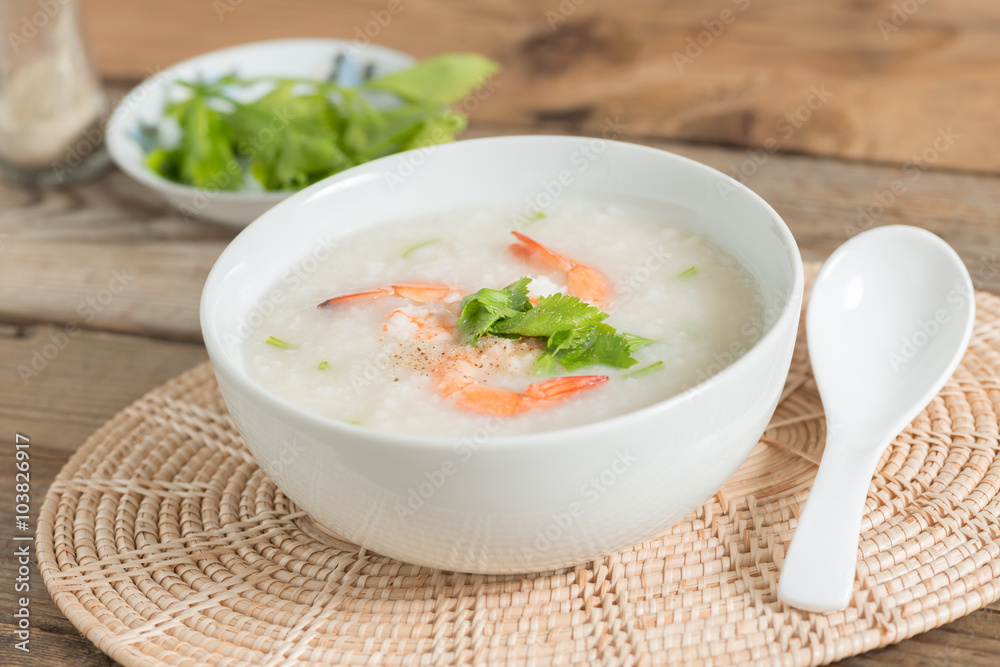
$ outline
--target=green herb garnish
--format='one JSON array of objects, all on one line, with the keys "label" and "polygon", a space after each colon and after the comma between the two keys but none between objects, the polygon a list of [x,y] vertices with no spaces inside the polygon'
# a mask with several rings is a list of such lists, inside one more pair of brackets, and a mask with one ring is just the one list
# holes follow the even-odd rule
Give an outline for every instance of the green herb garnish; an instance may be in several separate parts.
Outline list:
[{"label": "green herb garnish", "polygon": [[617,368],[627,368],[637,363],[631,356],[631,349],[625,336],[616,332],[613,327],[603,325],[599,326],[590,326],[570,331],[562,331],[549,338],[546,354],[551,356],[570,372],[586,365],[605,365]]},{"label": "green herb garnish", "polygon": [[599,309],[575,297],[557,293],[540,298],[535,306],[497,323],[492,329],[492,333],[515,334],[522,336],[548,337],[558,332],[574,330],[594,326],[609,316]]},{"label": "green herb garnish", "polygon": [[265,341],[265,343],[282,349],[290,350],[294,350],[299,347],[273,336],[269,336]]},{"label": "green herb garnish", "polygon": [[465,297],[462,302],[462,311],[457,323],[457,329],[462,343],[475,346],[481,336],[492,333],[491,328],[500,320],[516,316],[531,308],[527,293],[527,286],[530,281],[528,277],[524,277],[500,290],[485,288]]},{"label": "green herb garnish", "polygon": [[696,266],[692,266],[687,269],[679,273],[676,277],[683,279],[688,278],[694,276],[697,272]]},{"label": "green herb garnish", "polygon": [[426,59],[407,69],[382,76],[367,83],[364,87],[393,93],[408,101],[442,105],[460,100],[482,83],[484,79],[499,69],[498,64],[482,55],[469,53],[444,55]]},{"label": "green herb garnish", "polygon": [[525,277],[500,290],[484,288],[464,299],[457,327],[463,344],[476,345],[480,337],[487,335],[518,338],[525,336],[546,339],[546,350],[536,364],[536,373],[544,375],[556,372],[558,362],[569,372],[589,365],[605,365],[617,368],[627,368],[637,363],[631,355],[634,350],[653,341],[643,337],[618,332],[604,321],[609,315],[596,307],[572,296],[561,294],[542,296],[534,307],[527,298],[527,287],[531,279]]},{"label": "green herb garnish", "polygon": [[441,241],[441,238],[434,238],[419,243],[410,247],[402,253],[402,257],[406,258],[415,252],[427,246]]},{"label": "green herb garnish", "polygon": [[546,216],[544,212],[538,211],[528,218],[531,220],[538,220],[546,218]]},{"label": "green herb garnish", "polygon": [[627,377],[636,378],[643,376],[661,369],[663,366],[663,361],[656,361],[642,368],[626,374]]},{"label": "green herb garnish", "polygon": [[[330,175],[392,153],[451,141],[467,125],[465,116],[447,106],[464,98],[500,67],[495,62],[476,54],[450,54],[430,59],[350,88],[331,81],[277,77],[242,78],[231,74],[209,81],[177,81],[175,85],[186,90],[186,98],[166,105],[164,115],[178,127],[180,140],[171,146],[155,142],[145,159],[147,166],[167,179],[201,188],[236,190],[250,186],[271,190],[297,190]],[[378,109],[368,101],[368,94],[380,96]]]},{"label": "green herb garnish", "polygon": [[321,361],[318,365],[317,368],[322,371],[327,369],[329,365],[327,361],[323,360],[325,361]]},{"label": "green herb garnish", "polygon": [[623,335],[626,339],[629,345],[630,349],[634,349],[657,342],[657,339],[652,339],[643,337],[628,333],[624,333]]}]

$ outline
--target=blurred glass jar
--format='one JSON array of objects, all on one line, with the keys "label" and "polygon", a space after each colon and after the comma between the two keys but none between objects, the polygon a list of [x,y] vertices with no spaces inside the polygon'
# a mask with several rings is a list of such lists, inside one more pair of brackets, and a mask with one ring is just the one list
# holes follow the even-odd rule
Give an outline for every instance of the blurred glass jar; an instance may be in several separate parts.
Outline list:
[{"label": "blurred glass jar", "polygon": [[40,185],[61,185],[96,176],[110,164],[103,142],[104,134],[102,124],[107,108],[107,101],[88,56],[79,26],[77,0],[0,0],[0,107],[0,174],[6,181]]}]

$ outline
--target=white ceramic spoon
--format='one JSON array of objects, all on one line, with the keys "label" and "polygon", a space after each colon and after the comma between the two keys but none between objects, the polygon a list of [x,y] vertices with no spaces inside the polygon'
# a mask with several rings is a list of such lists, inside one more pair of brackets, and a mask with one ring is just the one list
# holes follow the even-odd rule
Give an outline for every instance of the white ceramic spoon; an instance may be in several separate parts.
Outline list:
[{"label": "white ceramic spoon", "polygon": [[827,438],[821,464],[782,567],[778,590],[780,600],[807,611],[826,612],[846,608],[853,589],[860,529],[870,482],[884,449],[934,397],[954,371],[967,348],[973,325],[975,306],[973,289],[967,269],[954,250],[938,237],[922,229],[906,226],[889,226],[871,229],[846,242],[832,254],[820,271],[810,297],[806,320],[809,355],[826,416]]}]

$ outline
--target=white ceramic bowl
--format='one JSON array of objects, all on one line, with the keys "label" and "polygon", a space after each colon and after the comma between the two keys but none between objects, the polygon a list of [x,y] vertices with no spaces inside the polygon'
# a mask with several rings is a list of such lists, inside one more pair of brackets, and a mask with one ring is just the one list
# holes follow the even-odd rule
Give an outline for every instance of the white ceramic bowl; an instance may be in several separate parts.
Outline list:
[{"label": "white ceramic bowl", "polygon": [[315,38],[277,40],[245,44],[204,54],[155,73],[129,93],[117,106],[108,121],[106,137],[109,154],[118,167],[132,178],[156,191],[188,217],[196,217],[243,227],[293,192],[225,191],[195,188],[168,180],[147,167],[144,161],[146,152],[139,139],[139,126],[144,123],[155,126],[161,117],[171,82],[181,79],[211,78],[235,72],[244,77],[279,76],[324,79],[329,75],[337,54],[343,53],[356,68],[371,62],[377,75],[403,69],[416,63],[413,57],[385,47],[359,44],[348,40]]},{"label": "white ceramic bowl", "polygon": [[[715,493],[749,455],[775,409],[787,373],[797,329],[803,286],[801,261],[794,239],[778,215],[759,196],[729,177],[684,157],[638,145],[585,138],[533,136],[472,140],[391,156],[338,174],[299,193],[269,211],[243,231],[222,254],[207,280],[200,309],[204,337],[225,401],[254,456],[282,490],[323,525],[370,550],[405,561],[450,570],[483,573],[539,571],[578,563],[628,547],[665,531]],[[728,368],[684,393],[626,415],[580,427],[537,434],[492,438],[480,432],[461,439],[378,432],[309,413],[269,393],[248,376],[241,357],[245,324],[267,310],[254,302],[277,298],[311,262],[324,256],[318,239],[339,237],[382,221],[420,216],[457,207],[542,203],[562,182],[562,196],[638,202],[662,210],[664,219],[702,233],[736,256],[759,279],[766,302],[761,321],[746,323],[766,331],[755,346]]]}]

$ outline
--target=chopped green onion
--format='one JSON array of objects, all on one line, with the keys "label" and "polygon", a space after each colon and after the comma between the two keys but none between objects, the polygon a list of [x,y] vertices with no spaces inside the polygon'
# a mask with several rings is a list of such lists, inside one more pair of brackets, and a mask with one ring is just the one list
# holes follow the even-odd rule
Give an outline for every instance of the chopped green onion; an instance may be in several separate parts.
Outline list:
[{"label": "chopped green onion", "polygon": [[422,248],[427,246],[441,241],[441,238],[432,238],[434,239],[427,240],[412,246],[403,252],[402,257],[406,258],[416,251]]},{"label": "chopped green onion", "polygon": [[545,213],[539,211],[528,218],[531,220],[538,220],[546,218],[546,217]]},{"label": "chopped green onion", "polygon": [[679,273],[677,277],[683,279],[688,278],[694,276],[697,272],[696,266],[692,266],[680,273]]},{"label": "chopped green onion", "polygon": [[294,350],[298,348],[298,346],[289,343],[278,338],[270,335],[264,343],[283,349],[290,350]]},{"label": "chopped green onion", "polygon": [[317,368],[319,369],[317,370],[323,370],[327,369],[329,365],[328,362],[324,360],[319,363]]},{"label": "chopped green onion", "polygon": [[656,361],[647,366],[632,372],[626,374],[626,377],[636,378],[661,369],[663,366],[663,361]]}]

